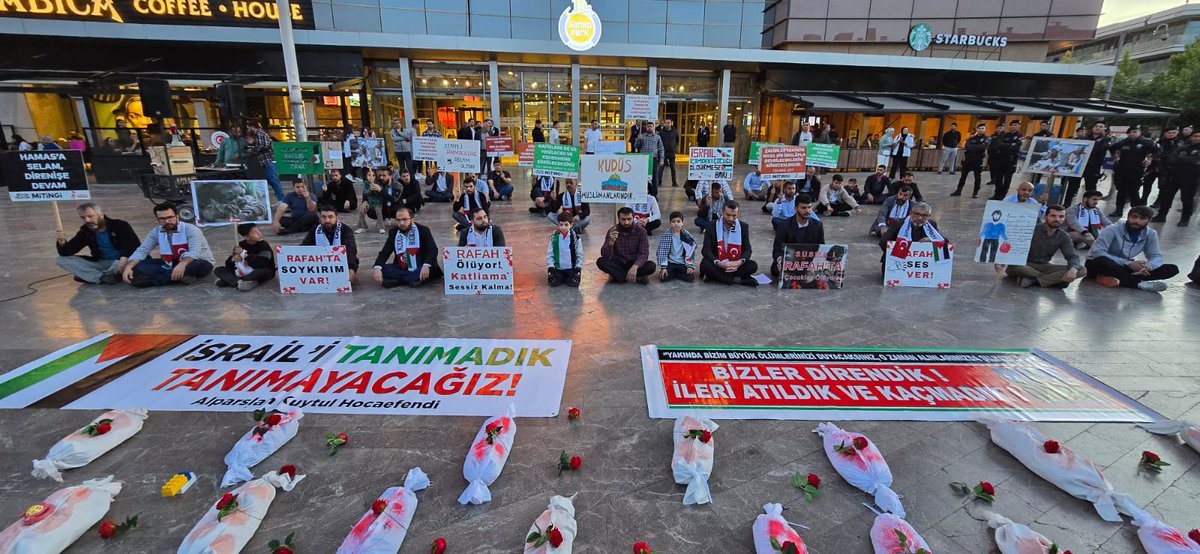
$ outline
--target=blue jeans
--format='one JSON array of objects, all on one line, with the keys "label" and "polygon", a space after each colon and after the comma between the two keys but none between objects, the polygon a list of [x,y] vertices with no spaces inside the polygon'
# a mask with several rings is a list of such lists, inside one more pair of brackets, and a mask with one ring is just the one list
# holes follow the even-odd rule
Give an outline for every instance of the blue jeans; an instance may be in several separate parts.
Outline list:
[{"label": "blue jeans", "polygon": [[382,275],[385,280],[401,281],[407,284],[420,281],[420,265],[416,269],[404,270],[400,268],[399,264],[392,263],[383,265],[381,271]]},{"label": "blue jeans", "polygon": [[[134,268],[134,276],[131,283],[135,286],[142,287],[161,286],[171,284],[182,284],[182,281],[171,281],[171,274],[175,266],[164,262],[160,259],[147,258],[140,261]],[[213,269],[213,264],[204,260],[194,259],[185,267],[185,276],[202,277],[209,275]]]},{"label": "blue jeans", "polygon": [[494,185],[494,193],[499,197],[506,197],[511,198],[514,188],[511,184],[507,184],[502,182]]},{"label": "blue jeans", "polygon": [[772,228],[774,228],[778,226],[780,222],[786,221],[789,218],[781,217],[772,217],[771,220],[772,224]]},{"label": "blue jeans", "polygon": [[284,195],[277,170],[275,161],[271,161],[263,164],[263,167],[268,183],[275,195],[277,202],[281,202]]}]

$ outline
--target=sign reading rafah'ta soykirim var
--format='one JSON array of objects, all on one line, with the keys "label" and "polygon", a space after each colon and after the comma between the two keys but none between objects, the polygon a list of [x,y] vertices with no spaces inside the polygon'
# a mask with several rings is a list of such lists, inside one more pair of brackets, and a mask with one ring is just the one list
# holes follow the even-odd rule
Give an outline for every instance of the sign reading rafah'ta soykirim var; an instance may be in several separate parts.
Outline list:
[{"label": "sign reading rafah'ta soykirim var", "polygon": [[866,420],[969,421],[988,416],[1029,421],[1147,422],[1161,420],[1162,416],[1081,371],[1038,350],[969,350],[878,348],[771,348],[724,346],[644,346],[640,348],[650,417],[673,418],[682,415],[720,419]]},{"label": "sign reading rafah'ta soykirim var", "polygon": [[325,337],[280,336],[104,334],[57,351],[0,376],[0,408],[38,407],[76,409],[144,408],[152,410],[197,411],[247,411],[279,404],[317,413],[487,416],[505,412],[511,404],[522,417],[553,417],[558,413],[571,347],[571,341],[329,336]]}]

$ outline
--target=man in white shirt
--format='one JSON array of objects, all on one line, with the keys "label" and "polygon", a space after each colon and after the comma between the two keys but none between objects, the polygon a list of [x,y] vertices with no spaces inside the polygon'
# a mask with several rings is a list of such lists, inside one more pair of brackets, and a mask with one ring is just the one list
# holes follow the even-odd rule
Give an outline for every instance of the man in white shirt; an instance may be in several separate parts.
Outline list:
[{"label": "man in white shirt", "polygon": [[591,122],[591,127],[584,132],[585,150],[585,154],[595,154],[596,148],[603,139],[603,134],[599,127],[599,121],[594,118]]},{"label": "man in white shirt", "polygon": [[548,132],[548,143],[553,144],[560,144],[559,133],[558,129],[559,123],[558,121],[552,121],[551,127]]}]

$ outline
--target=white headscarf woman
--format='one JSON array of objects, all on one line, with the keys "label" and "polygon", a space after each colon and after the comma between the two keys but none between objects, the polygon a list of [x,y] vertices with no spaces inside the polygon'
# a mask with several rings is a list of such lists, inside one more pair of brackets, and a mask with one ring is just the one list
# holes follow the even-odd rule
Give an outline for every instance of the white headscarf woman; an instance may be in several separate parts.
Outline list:
[{"label": "white headscarf woman", "polygon": [[896,140],[893,127],[888,127],[884,132],[880,138],[877,151],[877,165],[881,165],[886,167],[890,167],[890,159]]}]

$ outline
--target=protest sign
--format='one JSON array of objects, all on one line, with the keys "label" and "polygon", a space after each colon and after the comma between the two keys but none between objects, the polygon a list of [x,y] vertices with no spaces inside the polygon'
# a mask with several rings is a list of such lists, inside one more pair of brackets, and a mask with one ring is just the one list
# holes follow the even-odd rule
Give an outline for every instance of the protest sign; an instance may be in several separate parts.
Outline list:
[{"label": "protest sign", "polygon": [[783,146],[783,143],[757,142],[751,142],[749,150],[748,164],[757,167],[759,164],[760,149],[764,146]]},{"label": "protest sign", "polygon": [[3,168],[3,182],[8,188],[10,200],[16,202],[33,201],[84,200],[91,199],[82,152],[75,150],[44,150],[42,151],[1,151],[0,164]]},{"label": "protest sign", "polygon": [[368,167],[377,169],[389,165],[388,157],[386,151],[386,143],[384,138],[358,138],[355,146],[351,153],[352,167]]},{"label": "protest sign", "polygon": [[267,180],[204,180],[191,182],[192,201],[195,212],[195,223],[200,226],[219,226],[242,223],[272,224],[272,213]]},{"label": "protest sign", "polygon": [[729,180],[733,178],[733,148],[700,147],[690,147],[689,151],[688,180]]},{"label": "protest sign", "polygon": [[324,168],[326,170],[339,169],[343,169],[343,145],[335,141],[325,141],[321,143],[321,150]]},{"label": "protest sign", "polygon": [[595,204],[605,203],[620,204],[645,202],[648,192],[647,176],[649,172],[650,156],[641,154],[634,155],[626,154],[616,155],[586,155],[582,157],[580,188],[582,201]]},{"label": "protest sign", "polygon": [[525,167],[531,167],[533,166],[535,154],[534,143],[524,142],[518,143],[518,166]]},{"label": "protest sign", "polygon": [[840,154],[840,146],[835,144],[809,143],[805,145],[806,151],[805,164],[817,167],[832,168],[838,167],[838,162]]},{"label": "protest sign", "polygon": [[0,376],[0,408],[32,407],[78,409],[144,408],[151,410],[243,412],[275,406],[301,408],[310,413],[464,416],[489,416],[506,412],[511,404],[522,417],[552,417],[558,414],[571,348],[571,341],[434,338],[120,334],[104,334],[58,351]]},{"label": "protest sign", "polygon": [[438,145],[440,141],[445,140],[440,137],[434,137],[418,136],[413,139],[413,159],[417,161],[438,161],[439,146]]},{"label": "protest sign", "polygon": [[626,94],[624,106],[624,120],[631,121],[658,120],[658,115],[659,96],[655,95]]},{"label": "protest sign", "polygon": [[1160,415],[1073,367],[1038,350],[973,350],[827,347],[643,346],[640,353],[650,418],[673,418],[681,415],[725,419],[973,421],[984,416],[1029,421],[1146,422],[1162,419]]},{"label": "protest sign", "polygon": [[321,156],[321,142],[295,142],[273,141],[272,147],[276,163],[276,168],[279,174],[319,174],[323,172],[324,166]]},{"label": "protest sign", "polygon": [[512,136],[489,136],[484,138],[485,148],[488,156],[492,157],[511,156],[514,151],[514,145]]},{"label": "protest sign", "polygon": [[884,284],[888,287],[950,288],[953,263],[954,245],[946,241],[936,244],[932,242],[916,242],[902,240],[888,242],[885,261]]},{"label": "protest sign", "polygon": [[624,153],[626,150],[626,142],[622,140],[601,140],[596,143],[594,154],[600,155]]},{"label": "protest sign", "polygon": [[779,284],[780,289],[839,289],[843,288],[845,267],[848,249],[847,245],[831,244],[788,244],[784,246]]},{"label": "protest sign", "polygon": [[1081,177],[1095,143],[1091,140],[1081,139],[1064,139],[1052,137],[1032,137],[1031,143],[1022,172],[1037,173],[1066,177]]},{"label": "protest sign", "polygon": [[974,259],[978,262],[994,264],[1025,265],[1028,255],[1033,233],[1037,227],[1040,206],[1032,203],[1017,203],[988,200],[982,215],[981,227],[977,240],[977,247]]},{"label": "protest sign", "polygon": [[759,174],[762,179],[799,179],[805,175],[805,146],[762,146],[759,153]]},{"label": "protest sign", "polygon": [[437,164],[439,170],[449,172],[463,172],[476,174],[480,173],[480,141],[470,140],[438,139],[438,148]]},{"label": "protest sign", "polygon": [[579,178],[580,156],[580,149],[576,146],[545,143],[536,143],[534,150],[533,175],[561,178]]},{"label": "protest sign", "polygon": [[276,250],[277,273],[281,292],[285,294],[340,293],[352,292],[350,283],[346,247],[342,245],[326,246],[291,246],[277,245]]},{"label": "protest sign", "polygon": [[507,247],[480,248],[458,247],[443,247],[444,287],[445,295],[513,295],[513,274],[512,249]]}]

